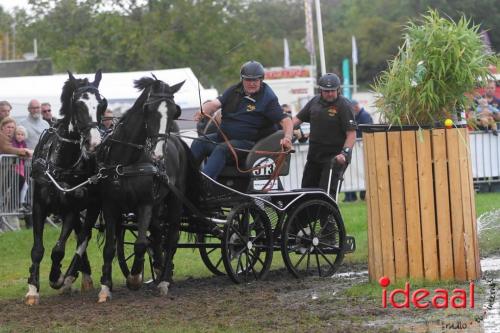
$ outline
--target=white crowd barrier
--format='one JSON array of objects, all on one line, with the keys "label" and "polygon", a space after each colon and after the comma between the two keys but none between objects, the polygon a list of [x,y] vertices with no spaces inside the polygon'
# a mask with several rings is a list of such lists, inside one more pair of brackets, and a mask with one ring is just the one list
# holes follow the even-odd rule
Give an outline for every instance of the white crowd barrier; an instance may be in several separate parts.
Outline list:
[{"label": "white crowd barrier", "polygon": [[[25,207],[30,207],[32,198],[30,182],[31,160],[24,159],[24,172],[28,188],[25,205],[22,204],[19,180],[19,167],[21,159],[14,155],[0,155],[0,217],[11,216],[20,216],[27,213]],[[500,137],[494,136],[490,133],[478,132],[470,132],[470,150],[474,183],[500,183]],[[363,147],[362,139],[357,139],[353,151],[351,163],[346,171],[342,188],[343,192],[365,190]],[[307,154],[309,147],[308,143],[295,143],[294,147],[295,151],[291,158],[289,176],[280,177],[285,190],[290,190],[300,188],[304,166],[306,162]]]},{"label": "white crowd barrier", "polygon": [[[348,191],[361,191],[365,189],[364,177],[363,144],[362,139],[357,139],[352,152],[351,162],[344,175],[344,180],[341,191],[343,192]],[[295,151],[291,158],[290,167],[290,171],[288,176],[282,176],[281,179],[285,190],[289,190],[296,189],[301,187],[302,175],[307,158],[307,154],[309,149],[309,143],[295,143],[293,147]]]},{"label": "white crowd barrier", "polygon": [[[0,154],[0,216],[16,216],[26,214],[26,208],[31,206],[30,174],[31,168],[31,159],[21,159],[15,155]],[[20,184],[19,177],[20,179],[21,167],[24,174],[25,184]],[[23,185],[26,186],[23,192]]]},{"label": "white crowd barrier", "polygon": [[[476,131],[470,133],[470,149],[474,184],[487,183],[500,183],[500,136],[495,136],[490,133]],[[362,139],[357,139],[353,151],[351,162],[344,176],[344,180],[341,191],[344,192],[365,190],[363,144]],[[292,155],[289,175],[281,178],[285,190],[300,188],[304,166],[306,162],[308,147],[307,143],[303,144],[297,143],[293,145],[296,153]]]}]

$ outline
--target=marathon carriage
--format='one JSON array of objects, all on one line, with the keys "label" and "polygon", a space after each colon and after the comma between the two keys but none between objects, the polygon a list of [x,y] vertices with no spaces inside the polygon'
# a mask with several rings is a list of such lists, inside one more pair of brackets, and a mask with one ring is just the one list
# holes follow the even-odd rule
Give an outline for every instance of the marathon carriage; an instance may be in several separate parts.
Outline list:
[{"label": "marathon carriage", "polygon": [[[190,241],[178,243],[178,248],[197,248],[204,263],[211,272],[217,275],[227,274],[235,284],[264,278],[270,269],[274,251],[280,251],[288,271],[296,277],[312,276],[332,276],[342,262],[344,254],[355,251],[355,239],[346,235],[344,223],[336,201],[322,189],[302,189],[284,192],[278,176],[285,176],[289,173],[290,155],[281,153],[280,140],[283,136],[283,132],[279,131],[259,141],[247,155],[240,170],[235,166],[226,166],[217,182],[202,173],[201,201],[195,205],[179,193],[184,205],[181,226],[181,231],[188,232]],[[134,256],[134,244],[137,233],[137,227],[133,214],[124,218],[122,229],[118,237],[117,254],[120,267],[125,276],[129,275]],[[148,250],[151,278],[156,280],[156,272],[153,268],[153,250],[150,246]],[[332,163],[331,172],[338,172],[341,180],[343,171]],[[241,172],[242,169],[253,169],[253,172]]]}]

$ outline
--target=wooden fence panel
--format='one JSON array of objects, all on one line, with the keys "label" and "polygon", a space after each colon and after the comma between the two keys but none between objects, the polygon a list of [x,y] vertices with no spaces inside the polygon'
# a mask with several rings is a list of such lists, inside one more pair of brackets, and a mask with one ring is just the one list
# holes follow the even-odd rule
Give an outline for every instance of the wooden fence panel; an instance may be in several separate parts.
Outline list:
[{"label": "wooden fence panel", "polygon": [[422,245],[420,215],[420,203],[418,189],[418,178],[417,161],[415,137],[415,132],[411,131],[402,131],[402,146],[403,170],[405,189],[404,187],[405,202],[408,203],[405,208],[405,212],[407,225],[407,238],[408,246],[409,268],[410,276],[419,279],[424,278],[423,267]]},{"label": "wooden fence panel", "polygon": [[437,227],[439,250],[439,258],[440,278],[444,280],[450,280],[454,278],[453,259],[452,236],[450,209],[450,202],[448,178],[448,169],[447,165],[448,161],[447,155],[445,130],[441,129],[432,131],[432,145],[434,160],[434,188],[436,209]]},{"label": "wooden fence panel", "polygon": [[383,263],[382,262],[383,272],[383,276],[387,276],[394,280],[395,278],[393,235],[393,231],[391,213],[391,206],[390,185],[388,164],[387,143],[386,133],[376,133],[374,138],[376,159],[375,163],[376,171],[378,176],[377,185],[377,194],[379,210],[380,231],[381,235]]},{"label": "wooden fence panel", "polygon": [[396,279],[406,278],[409,272],[408,263],[407,235],[406,226],[405,204],[404,191],[404,184],[402,162],[401,131],[387,132],[388,146],[389,172],[391,199],[391,208],[393,232],[394,244],[395,270],[395,275]]},{"label": "wooden fence panel", "polygon": [[464,232],[462,208],[461,189],[460,180],[461,182],[459,162],[459,140],[458,131],[453,131],[447,130],[446,133],[448,162],[449,191],[450,195],[451,223],[452,227],[453,249],[455,277],[465,282],[467,276],[466,273],[465,252],[464,243]]}]

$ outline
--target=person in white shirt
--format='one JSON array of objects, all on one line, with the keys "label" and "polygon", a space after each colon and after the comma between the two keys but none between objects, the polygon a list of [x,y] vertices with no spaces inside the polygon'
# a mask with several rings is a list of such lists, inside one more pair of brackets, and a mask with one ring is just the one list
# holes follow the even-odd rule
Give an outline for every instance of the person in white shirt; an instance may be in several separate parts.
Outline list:
[{"label": "person in white shirt", "polygon": [[42,118],[41,113],[41,105],[39,101],[34,99],[29,102],[28,108],[29,114],[27,118],[19,123],[26,128],[28,135],[26,142],[28,149],[34,149],[37,144],[39,140],[40,136],[44,130],[50,127],[48,123]]}]

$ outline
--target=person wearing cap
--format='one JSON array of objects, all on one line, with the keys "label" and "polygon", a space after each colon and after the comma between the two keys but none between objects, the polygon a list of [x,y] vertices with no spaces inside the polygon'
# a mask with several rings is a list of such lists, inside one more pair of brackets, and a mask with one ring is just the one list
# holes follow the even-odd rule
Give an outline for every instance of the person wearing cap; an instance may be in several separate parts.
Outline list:
[{"label": "person wearing cap", "polygon": [[[194,121],[200,121],[204,115],[212,115],[220,108],[222,113],[220,128],[234,148],[245,149],[251,149],[258,140],[276,131],[278,123],[284,129],[284,136],[280,143],[287,150],[292,148],[292,120],[283,113],[277,97],[270,87],[264,81],[264,68],[258,61],[247,61],[240,69],[240,82],[230,87],[220,96],[203,104],[201,110],[195,114]],[[198,163],[208,157],[202,171],[213,179],[217,178],[232,155],[221,134],[217,132],[205,136],[206,140],[194,140],[191,149],[195,158]]]},{"label": "person wearing cap", "polygon": [[340,95],[340,79],[336,74],[328,73],[320,78],[318,82],[320,94],[312,98],[292,120],[295,127],[303,122],[310,122],[309,149],[302,179],[302,188],[320,188],[327,190],[330,183],[330,194],[335,198],[338,180],[338,175],[334,172],[330,179],[330,165],[333,158],[336,164],[345,168],[349,163],[353,146],[356,139],[356,125],[350,101]]}]

